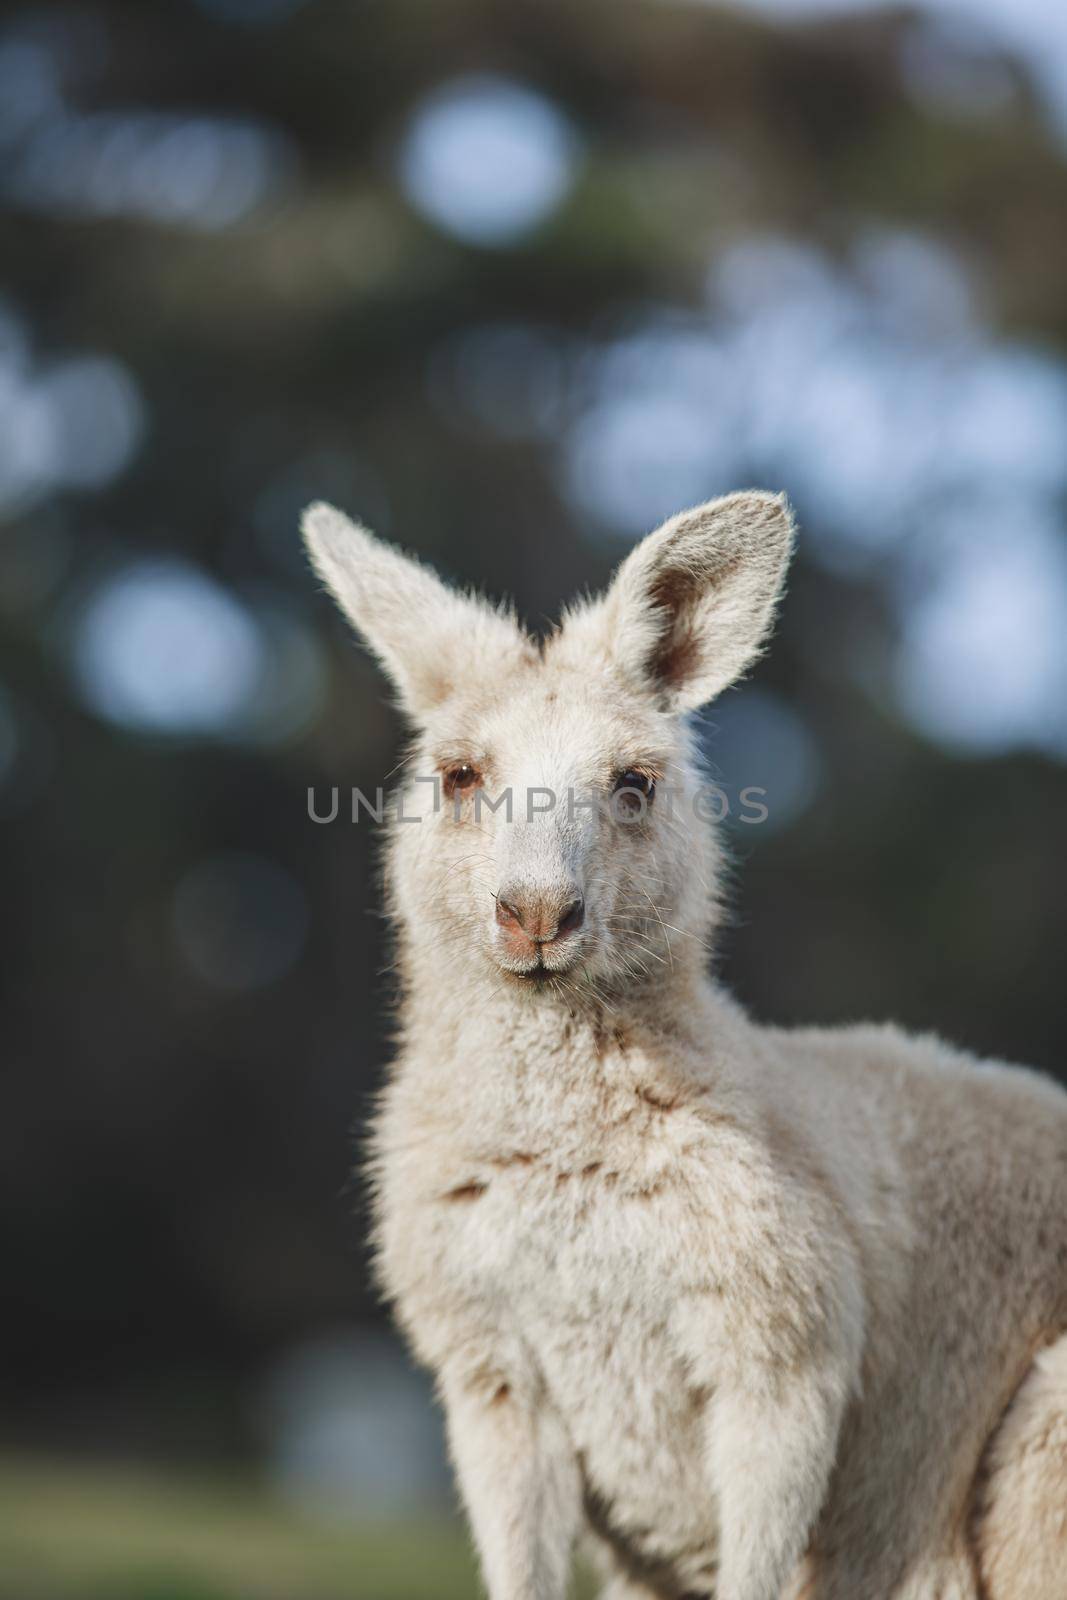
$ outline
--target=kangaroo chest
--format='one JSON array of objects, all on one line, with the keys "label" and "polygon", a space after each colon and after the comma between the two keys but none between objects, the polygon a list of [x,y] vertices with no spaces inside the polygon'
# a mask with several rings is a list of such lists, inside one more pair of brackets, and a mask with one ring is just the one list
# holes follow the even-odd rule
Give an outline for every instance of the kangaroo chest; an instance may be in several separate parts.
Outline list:
[{"label": "kangaroo chest", "polygon": [[646,1102],[634,1116],[644,1125],[632,1159],[624,1165],[621,1144],[608,1136],[543,1156],[521,1151],[501,1158],[451,1202],[453,1224],[442,1264],[478,1294],[509,1349],[518,1352],[567,1430],[583,1477],[587,1517],[595,1531],[615,1547],[627,1566],[672,1593],[696,1596],[712,1592],[717,1520],[704,1469],[709,1392],[690,1377],[678,1335],[678,1319],[686,1306],[690,1244],[678,1200],[685,1187],[682,1168],[698,1131],[661,1126],[674,1112]]}]

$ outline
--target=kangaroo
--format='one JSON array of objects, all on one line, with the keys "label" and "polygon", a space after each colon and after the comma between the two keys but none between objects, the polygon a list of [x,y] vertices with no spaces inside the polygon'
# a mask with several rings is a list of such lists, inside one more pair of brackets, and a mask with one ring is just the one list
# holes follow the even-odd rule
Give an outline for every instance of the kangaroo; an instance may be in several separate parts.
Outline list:
[{"label": "kangaroo", "polygon": [[709,974],[708,954],[719,922],[721,855],[687,716],[742,675],[764,644],[784,581],[794,530],[784,498],[749,490],[676,515],[628,554],[604,596],[577,604],[543,643],[527,635],[508,611],[448,588],[433,573],[322,504],[305,512],[303,529],[314,568],[389,676],[416,735],[388,845],[388,906],[397,940],[401,989],[398,1050],[370,1136],[378,1275],[413,1350],[437,1378],[455,1468],[491,1600],[563,1600],[578,1538],[594,1546],[610,1600],[1060,1600],[1067,1598],[1067,1094],[1043,1076],[883,1026],[788,1030],[756,1024]]}]

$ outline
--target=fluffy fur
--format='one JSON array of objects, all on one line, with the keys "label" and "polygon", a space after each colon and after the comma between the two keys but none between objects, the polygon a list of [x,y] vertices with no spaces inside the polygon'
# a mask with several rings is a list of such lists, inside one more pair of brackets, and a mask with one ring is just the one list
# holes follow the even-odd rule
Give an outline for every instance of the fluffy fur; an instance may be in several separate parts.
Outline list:
[{"label": "fluffy fur", "polygon": [[[884,1027],[789,1031],[757,1026],[707,975],[720,872],[714,829],[691,803],[700,779],[684,714],[733,681],[760,649],[782,584],[793,534],[783,500],[753,491],[677,516],[630,554],[604,599],[578,607],[540,648],[505,614],[455,592],[327,507],[311,508],[304,529],[316,569],[392,676],[416,731],[403,812],[422,821],[392,829],[388,882],[404,980],[399,1048],[372,1137],[380,1279],[418,1356],[436,1373],[457,1473],[492,1600],[563,1600],[575,1540],[585,1535],[600,1553],[614,1600],[1064,1600],[1067,1580],[1067,1096],[1043,1077]],[[517,971],[494,900],[514,885],[544,903],[584,895],[583,926],[541,949],[544,973]],[[636,768],[659,786],[641,818],[623,824],[607,805],[619,775]],[[475,773],[435,812],[427,774]],[[526,790],[549,786],[560,799],[553,811],[526,811]],[[478,806],[509,786],[514,818]],[[568,807],[568,789],[599,803]]]}]

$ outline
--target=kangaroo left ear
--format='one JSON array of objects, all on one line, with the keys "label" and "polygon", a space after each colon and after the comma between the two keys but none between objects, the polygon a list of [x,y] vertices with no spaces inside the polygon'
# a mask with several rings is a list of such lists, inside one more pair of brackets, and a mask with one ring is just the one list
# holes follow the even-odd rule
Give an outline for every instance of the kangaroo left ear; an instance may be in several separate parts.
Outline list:
[{"label": "kangaroo left ear", "polygon": [[391,679],[403,708],[416,723],[465,684],[480,679],[492,683],[509,663],[519,659],[532,648],[510,613],[447,586],[428,567],[379,540],[333,507],[318,502],[306,508],[301,525],[312,564],[340,607]]},{"label": "kangaroo left ear", "polygon": [[666,709],[684,711],[700,707],[738,678],[754,662],[770,629],[793,547],[794,523],[785,497],[762,491],[742,491],[676,515],[638,545],[621,566],[602,601],[571,619],[565,631],[576,630],[584,645],[606,654],[611,667],[639,687],[651,690]]}]

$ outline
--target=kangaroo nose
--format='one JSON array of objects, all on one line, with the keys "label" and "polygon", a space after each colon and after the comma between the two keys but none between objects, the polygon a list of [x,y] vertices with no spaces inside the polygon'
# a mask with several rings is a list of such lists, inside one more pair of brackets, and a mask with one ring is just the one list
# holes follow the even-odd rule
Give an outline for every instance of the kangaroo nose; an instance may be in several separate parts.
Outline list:
[{"label": "kangaroo nose", "polygon": [[561,902],[560,898],[524,892],[517,889],[509,889],[496,897],[496,920],[502,927],[519,930],[535,944],[548,944],[564,938],[582,926],[585,912],[584,899],[580,894],[568,896]]}]

